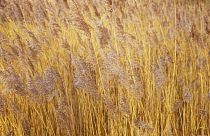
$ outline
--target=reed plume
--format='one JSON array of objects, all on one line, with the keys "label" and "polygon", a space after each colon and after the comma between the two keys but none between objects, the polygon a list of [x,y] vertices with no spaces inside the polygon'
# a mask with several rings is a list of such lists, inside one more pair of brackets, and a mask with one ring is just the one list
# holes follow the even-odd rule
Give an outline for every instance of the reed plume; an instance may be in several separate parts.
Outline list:
[{"label": "reed plume", "polygon": [[71,56],[71,62],[75,70],[74,81],[74,85],[76,88],[84,90],[86,92],[92,97],[98,100],[102,97],[101,96],[99,92],[98,93],[98,88],[96,83],[96,79],[95,79],[94,75],[92,76],[91,70],[87,65],[85,61],[84,61],[79,55],[77,60],[72,54]]},{"label": "reed plume", "polygon": [[95,27],[96,29],[95,34],[97,39],[99,43],[102,47],[103,48],[107,46],[110,42],[110,35],[109,30],[101,23],[103,22],[98,22],[100,23],[95,23]]},{"label": "reed plume", "polygon": [[1,82],[3,82],[5,89],[5,91],[14,91],[18,94],[22,96],[28,95],[26,94],[29,93],[25,90],[23,80],[20,74],[18,74],[14,68],[14,67],[9,64],[7,64],[7,67],[10,69],[5,70],[1,70],[0,73],[0,78]]},{"label": "reed plume", "polygon": [[84,18],[78,7],[78,4],[73,0],[71,0],[69,6],[70,4],[70,12],[71,24],[77,28],[78,29],[82,31],[84,35],[88,37],[89,38],[91,37],[90,28],[91,28],[84,19]]}]

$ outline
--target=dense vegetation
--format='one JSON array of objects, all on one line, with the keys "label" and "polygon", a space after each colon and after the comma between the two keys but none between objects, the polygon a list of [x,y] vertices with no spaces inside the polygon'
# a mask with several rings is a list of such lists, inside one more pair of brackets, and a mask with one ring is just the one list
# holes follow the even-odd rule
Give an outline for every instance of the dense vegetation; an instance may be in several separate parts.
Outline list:
[{"label": "dense vegetation", "polygon": [[11,136],[122,136],[210,136],[210,32],[210,8],[209,1],[188,0],[89,0],[0,0],[0,135]]}]

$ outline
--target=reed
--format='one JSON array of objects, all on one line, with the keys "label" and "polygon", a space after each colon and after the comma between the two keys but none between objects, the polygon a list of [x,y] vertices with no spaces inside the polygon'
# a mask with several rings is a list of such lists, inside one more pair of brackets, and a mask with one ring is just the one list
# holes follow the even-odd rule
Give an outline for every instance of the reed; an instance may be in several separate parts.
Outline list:
[{"label": "reed", "polygon": [[105,0],[99,1],[89,0],[3,0],[0,3],[0,135],[7,136],[84,136],[134,136],[138,135],[143,136],[196,136],[200,135],[205,136],[210,135],[210,84],[209,80],[210,76],[210,0],[204,0]]}]

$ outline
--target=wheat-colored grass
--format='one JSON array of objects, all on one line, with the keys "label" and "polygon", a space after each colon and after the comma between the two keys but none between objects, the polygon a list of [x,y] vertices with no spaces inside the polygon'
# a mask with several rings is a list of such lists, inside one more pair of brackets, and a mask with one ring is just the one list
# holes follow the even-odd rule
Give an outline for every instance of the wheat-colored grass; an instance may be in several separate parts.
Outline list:
[{"label": "wheat-colored grass", "polygon": [[15,0],[1,0],[0,5],[0,135],[5,136],[161,136],[210,136],[210,25],[210,0],[102,0]]}]

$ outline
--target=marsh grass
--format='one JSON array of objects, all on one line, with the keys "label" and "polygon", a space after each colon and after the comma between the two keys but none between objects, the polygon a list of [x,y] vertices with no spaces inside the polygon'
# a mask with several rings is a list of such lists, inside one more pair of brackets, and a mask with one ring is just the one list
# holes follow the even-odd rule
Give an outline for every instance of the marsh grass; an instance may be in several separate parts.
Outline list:
[{"label": "marsh grass", "polygon": [[131,136],[141,135],[153,136],[162,135],[167,136],[210,135],[210,91],[209,73],[210,49],[210,25],[209,0],[130,0],[126,1],[118,0],[106,0],[100,1],[90,0],[34,0],[1,0],[0,5],[0,102],[0,135],[10,136],[14,135],[21,136],[36,136],[40,135],[55,136],[116,136],[120,135]]}]

